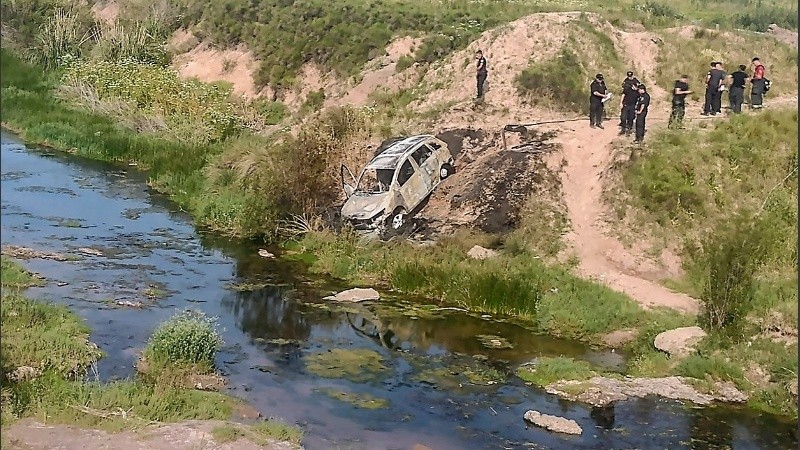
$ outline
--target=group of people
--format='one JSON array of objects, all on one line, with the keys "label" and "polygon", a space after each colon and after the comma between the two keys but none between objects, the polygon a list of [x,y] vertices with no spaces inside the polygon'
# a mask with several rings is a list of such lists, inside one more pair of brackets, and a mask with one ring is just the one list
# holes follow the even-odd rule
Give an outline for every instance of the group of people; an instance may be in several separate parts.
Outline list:
[{"label": "group of people", "polygon": [[[630,136],[635,131],[635,143],[640,143],[644,138],[647,116],[650,104],[650,96],[645,85],[637,79],[632,71],[628,71],[622,83],[622,92],[620,105],[621,109],[620,118],[620,135]],[[606,87],[603,74],[597,74],[590,86],[590,93],[589,115],[591,128],[604,128],[602,124],[604,112],[604,103],[612,97]]]},{"label": "group of people", "polygon": [[[765,75],[765,68],[758,57],[752,59],[753,76],[747,74],[745,65],[739,65],[737,71],[727,75],[719,61],[713,61],[705,79],[706,90],[702,116],[715,115],[721,112],[721,99],[724,91],[729,90],[730,110],[734,113],[741,113],[747,83],[751,84],[751,109],[762,109],[764,94],[769,90],[770,82]],[[620,104],[620,135],[628,136],[635,131],[635,144],[643,141],[646,128],[646,119],[650,103],[650,97],[645,86],[635,77],[633,72],[628,71],[622,83],[622,92]],[[597,74],[590,86],[589,120],[591,128],[602,128],[604,104],[611,96],[606,87],[603,74]],[[674,84],[672,95],[672,109],[669,120],[669,128],[681,128],[685,112],[685,97],[692,93],[688,84],[688,75],[682,75]]]},{"label": "group of people", "polygon": [[752,77],[746,73],[747,65],[738,65],[738,70],[728,75],[723,68],[723,63],[718,61],[711,61],[711,67],[706,76],[706,85],[705,100],[702,115],[715,115],[721,112],[721,99],[725,90],[729,91],[730,110],[734,113],[741,113],[741,109],[744,102],[746,86],[751,83],[751,99],[750,104],[752,109],[759,109],[763,107],[763,97],[769,89],[769,81],[765,75],[765,68],[758,57],[754,57],[751,62],[753,73]]},{"label": "group of people", "polygon": [[[721,112],[721,101],[724,90],[729,90],[730,109],[734,113],[740,113],[744,102],[746,86],[751,83],[751,108],[758,109],[763,108],[763,97],[770,87],[770,82],[765,75],[765,68],[758,57],[751,60],[753,76],[746,74],[746,65],[739,65],[737,71],[727,75],[721,62],[713,61],[705,79],[706,90],[702,116],[715,115]],[[646,129],[646,119],[650,103],[650,96],[645,85],[637,79],[632,71],[628,71],[622,84],[620,124],[620,135],[629,136],[635,132],[635,143],[642,143]],[[591,128],[603,128],[604,103],[611,98],[602,74],[597,74],[590,86],[589,118]],[[672,95],[672,109],[669,120],[669,128],[681,128],[685,112],[685,97],[692,93],[688,84],[688,75],[682,75],[674,84]],[[476,57],[477,99],[482,99],[484,94],[484,84],[487,78],[487,62],[481,50],[477,50]]]}]

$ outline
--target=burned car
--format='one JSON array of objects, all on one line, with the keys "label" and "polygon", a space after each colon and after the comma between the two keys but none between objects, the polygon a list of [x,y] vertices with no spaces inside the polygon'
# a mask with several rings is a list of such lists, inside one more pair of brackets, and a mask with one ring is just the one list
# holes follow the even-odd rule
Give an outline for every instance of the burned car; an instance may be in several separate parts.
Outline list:
[{"label": "burned car", "polygon": [[358,230],[377,230],[391,233],[399,233],[407,226],[409,217],[444,179],[454,173],[454,160],[446,143],[430,135],[418,135],[393,140],[364,167],[356,178],[346,166],[341,166],[342,183],[347,199],[341,210],[343,219],[348,221]]}]

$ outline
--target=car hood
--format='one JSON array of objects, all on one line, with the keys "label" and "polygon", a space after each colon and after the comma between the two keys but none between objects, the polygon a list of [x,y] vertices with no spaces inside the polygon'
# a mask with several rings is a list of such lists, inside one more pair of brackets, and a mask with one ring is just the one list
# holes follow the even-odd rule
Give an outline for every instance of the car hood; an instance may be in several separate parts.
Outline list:
[{"label": "car hood", "polygon": [[389,193],[379,193],[381,194],[362,195],[353,195],[348,198],[342,208],[342,216],[351,219],[369,219],[374,217],[385,208],[385,202],[388,197]]}]

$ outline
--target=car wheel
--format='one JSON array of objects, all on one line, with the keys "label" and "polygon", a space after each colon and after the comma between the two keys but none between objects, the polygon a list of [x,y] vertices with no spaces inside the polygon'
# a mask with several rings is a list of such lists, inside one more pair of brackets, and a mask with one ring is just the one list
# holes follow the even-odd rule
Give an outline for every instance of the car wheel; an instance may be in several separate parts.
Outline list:
[{"label": "car wheel", "polygon": [[393,214],[386,219],[385,225],[381,234],[383,239],[388,239],[401,234],[406,230],[409,223],[408,215],[404,209],[398,208]]},{"label": "car wheel", "polygon": [[449,164],[444,164],[440,169],[440,177],[442,180],[446,178],[453,172],[452,170],[452,166]]}]

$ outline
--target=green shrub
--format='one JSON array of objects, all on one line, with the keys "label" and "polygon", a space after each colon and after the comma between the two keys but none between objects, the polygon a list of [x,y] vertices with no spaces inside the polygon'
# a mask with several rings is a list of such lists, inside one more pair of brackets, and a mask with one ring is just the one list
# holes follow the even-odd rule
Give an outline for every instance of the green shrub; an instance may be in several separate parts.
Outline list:
[{"label": "green shrub", "polygon": [[565,110],[580,113],[584,113],[587,107],[589,97],[586,73],[577,56],[573,51],[564,48],[556,59],[548,62],[532,65],[525,69],[514,79],[519,95],[531,103],[536,104],[546,101],[552,102]]},{"label": "green shrub", "polygon": [[90,39],[89,29],[85,21],[81,20],[81,14],[59,9],[54,11],[53,15],[45,21],[36,36],[36,45],[30,46],[29,53],[31,60],[46,69],[52,69],[62,64],[65,58],[75,58],[80,57],[87,47]]},{"label": "green shrub", "polygon": [[544,387],[552,383],[562,380],[569,380],[582,381],[587,380],[597,375],[602,374],[602,370],[597,370],[588,362],[565,357],[541,357],[532,365],[521,366],[516,373],[523,380],[540,387]]},{"label": "green shrub", "polygon": [[202,312],[191,310],[186,310],[176,314],[157,329],[150,339],[143,353],[144,358],[149,363],[169,365],[195,365],[209,369],[213,367],[216,353],[222,344],[222,340],[217,330],[216,320],[208,317]]},{"label": "green shrub", "polygon": [[410,67],[414,64],[414,58],[407,55],[404,55],[399,57],[396,63],[395,67],[397,72],[400,72]]},{"label": "green shrub", "polygon": [[761,267],[774,239],[770,234],[770,228],[765,225],[762,219],[742,213],[734,217],[727,223],[719,225],[715,233],[709,236],[702,245],[701,260],[706,269],[704,288],[700,299],[702,303],[701,323],[715,331],[731,331],[739,334],[748,313],[753,309],[755,286],[755,275]]},{"label": "green shrub", "polygon": [[264,119],[265,123],[268,125],[274,125],[280,123],[289,114],[289,110],[284,103],[277,101],[271,101],[258,99],[254,102],[254,106],[258,112]]}]

